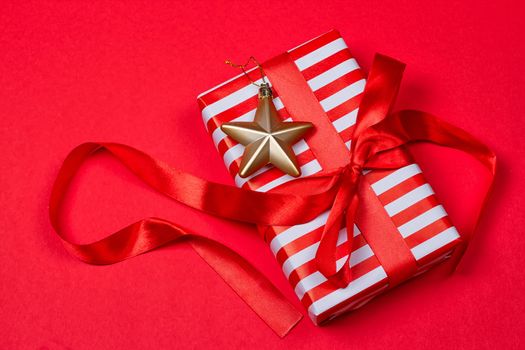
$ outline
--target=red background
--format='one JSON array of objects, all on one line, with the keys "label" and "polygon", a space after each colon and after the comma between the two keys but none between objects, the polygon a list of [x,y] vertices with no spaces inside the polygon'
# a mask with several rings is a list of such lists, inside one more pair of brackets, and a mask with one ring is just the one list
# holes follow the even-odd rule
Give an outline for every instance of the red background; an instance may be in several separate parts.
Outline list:
[{"label": "red background", "polygon": [[[483,1],[439,2],[439,7],[421,2],[317,1],[288,4],[246,0],[241,2],[132,3],[44,2],[20,4],[4,2],[0,5],[0,199],[0,349],[80,349],[218,347],[381,348],[523,348],[525,300],[523,262],[525,217],[521,205],[525,186],[523,137],[525,104],[523,7],[507,1]],[[423,277],[403,285],[358,310],[320,328],[305,319],[283,340],[279,339],[186,244],[174,245],[112,266],[100,267],[83,264],[69,256],[50,227],[46,213],[50,188],[62,160],[72,147],[87,140],[121,142],[137,147],[184,170],[222,183],[232,183],[202,124],[196,101],[197,94],[236,74],[223,60],[242,61],[253,54],[262,61],[335,27],[339,30],[366,71],[376,51],[399,58],[408,64],[398,105],[428,110],[484,139],[497,153],[500,167],[494,194],[458,273],[447,277],[448,266],[440,266]],[[227,242],[260,268],[300,307],[265,243],[261,242],[252,227],[216,220],[174,203],[148,189],[108,157],[102,155],[90,162],[77,178],[67,212],[71,238],[86,242],[103,236],[131,222],[150,215],[166,218]],[[415,151],[428,177],[460,231],[467,223],[467,215],[484,171],[467,157],[440,149],[420,147]]]}]

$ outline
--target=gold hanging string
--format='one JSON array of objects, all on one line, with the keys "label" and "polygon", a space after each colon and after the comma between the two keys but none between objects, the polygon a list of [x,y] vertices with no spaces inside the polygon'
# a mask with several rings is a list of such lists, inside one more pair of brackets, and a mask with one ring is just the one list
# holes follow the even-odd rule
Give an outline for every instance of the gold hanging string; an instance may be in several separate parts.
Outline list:
[{"label": "gold hanging string", "polygon": [[257,66],[260,72],[262,80],[264,84],[267,84],[266,78],[264,71],[262,67],[259,63],[254,57],[255,56],[250,56],[250,57],[247,62],[243,65],[237,64],[232,63],[229,59],[224,62],[234,68],[240,68],[244,74],[249,80],[252,84],[258,87],[261,87],[261,84],[258,84],[253,81],[249,76],[246,71],[246,66],[248,66],[252,61]]}]

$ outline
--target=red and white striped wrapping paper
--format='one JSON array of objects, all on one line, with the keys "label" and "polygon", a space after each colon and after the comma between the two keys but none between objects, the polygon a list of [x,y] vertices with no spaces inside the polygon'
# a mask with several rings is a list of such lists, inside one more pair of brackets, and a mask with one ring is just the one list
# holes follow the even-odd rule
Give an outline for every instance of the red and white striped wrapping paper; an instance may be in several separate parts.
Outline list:
[{"label": "red and white striped wrapping paper", "polygon": [[[336,289],[316,268],[314,259],[328,211],[310,222],[290,227],[272,227],[266,233],[271,249],[300,300],[307,309],[312,321],[317,324],[347,311],[358,308],[389,287],[387,275],[357,226],[353,227],[354,241],[350,262],[353,280],[346,288]],[[459,235],[443,208],[439,203],[417,164],[412,164],[393,171],[376,171],[367,173],[365,177],[403,238],[419,265],[417,275],[450,256],[451,251],[459,242]],[[319,102],[347,147],[350,145],[359,104],[366,81],[360,68],[337,31],[331,31],[288,52],[317,98]],[[218,126],[225,122],[254,120],[258,89],[241,74],[212,89],[201,94],[198,99],[205,125],[237,186],[264,192],[273,190],[294,178],[269,165],[245,179],[239,177],[238,171],[244,147],[223,133]],[[293,147],[300,165],[303,177],[322,171],[320,163],[316,160],[307,143],[302,140]],[[292,120],[278,96],[274,90],[274,102],[282,120]],[[339,250],[338,266],[341,267],[346,257],[343,250]],[[339,244],[346,240],[346,227],[340,231]],[[261,79],[253,68],[249,73],[253,80]]]}]

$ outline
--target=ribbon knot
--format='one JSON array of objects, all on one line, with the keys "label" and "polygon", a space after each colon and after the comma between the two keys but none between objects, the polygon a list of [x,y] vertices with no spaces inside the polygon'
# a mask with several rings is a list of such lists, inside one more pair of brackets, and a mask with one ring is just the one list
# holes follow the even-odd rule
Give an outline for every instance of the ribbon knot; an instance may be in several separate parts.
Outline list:
[{"label": "ribbon knot", "polygon": [[363,165],[361,164],[356,163],[352,157],[352,162],[348,164],[348,165],[344,167],[344,176],[351,176],[355,177],[359,176],[362,172],[363,168]]}]

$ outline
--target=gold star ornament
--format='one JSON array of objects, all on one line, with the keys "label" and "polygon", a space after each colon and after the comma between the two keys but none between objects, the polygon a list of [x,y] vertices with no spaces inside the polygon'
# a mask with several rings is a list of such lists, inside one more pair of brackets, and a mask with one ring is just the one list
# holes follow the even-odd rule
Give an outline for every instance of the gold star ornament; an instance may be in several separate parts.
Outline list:
[{"label": "gold star ornament", "polygon": [[271,89],[268,83],[261,83],[259,90],[259,102],[253,122],[233,122],[221,124],[221,128],[223,132],[238,142],[245,146],[244,152],[240,166],[239,175],[244,178],[252,174],[259,169],[270,163],[289,175],[296,177],[301,174],[292,145],[299,141],[308,130],[313,127],[312,123],[306,122],[282,122],[279,118],[273,102]]}]

